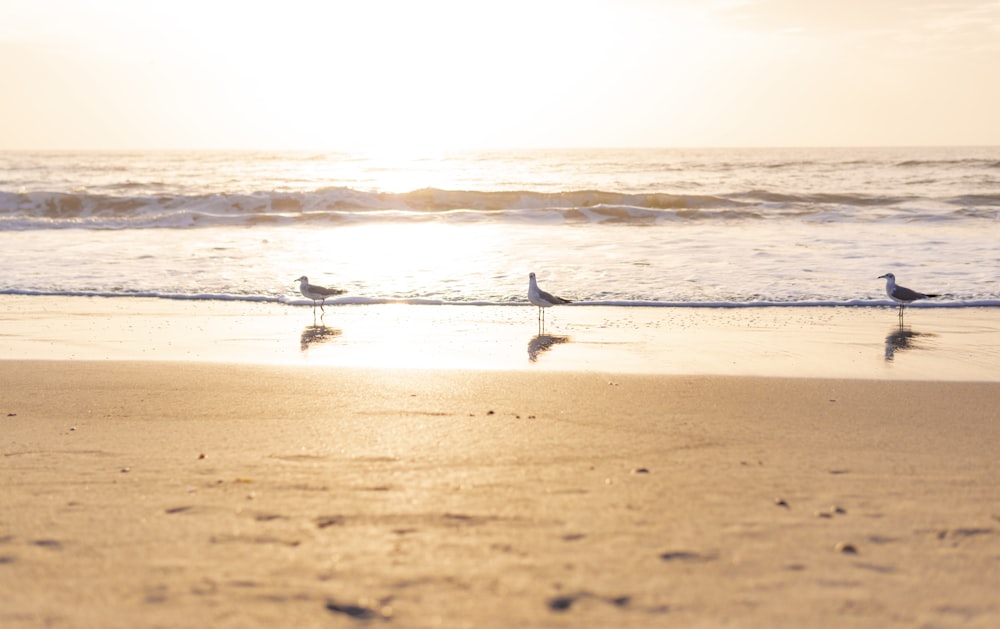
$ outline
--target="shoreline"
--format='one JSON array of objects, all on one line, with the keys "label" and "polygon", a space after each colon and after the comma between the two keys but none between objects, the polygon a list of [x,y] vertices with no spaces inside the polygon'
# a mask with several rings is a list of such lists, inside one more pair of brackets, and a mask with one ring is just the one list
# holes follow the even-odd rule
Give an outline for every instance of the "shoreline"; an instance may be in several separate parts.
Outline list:
[{"label": "shoreline", "polygon": [[892,308],[820,307],[750,307],[736,309],[598,306],[548,309],[546,329],[539,333],[535,307],[396,304],[329,306],[322,317],[310,308],[267,303],[84,297],[71,298],[0,296],[0,359],[168,361],[367,368],[569,371],[648,374],[855,378],[899,380],[1000,381],[1000,308],[924,309],[908,310],[902,328]]}]

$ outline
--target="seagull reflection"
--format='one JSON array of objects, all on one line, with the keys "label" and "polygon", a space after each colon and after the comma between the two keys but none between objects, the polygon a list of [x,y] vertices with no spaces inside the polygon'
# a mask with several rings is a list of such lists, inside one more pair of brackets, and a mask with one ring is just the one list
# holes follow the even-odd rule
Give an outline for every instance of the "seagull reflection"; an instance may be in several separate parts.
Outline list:
[{"label": "seagull reflection", "polygon": [[333,328],[329,328],[324,325],[314,325],[306,326],[303,331],[300,338],[301,350],[306,351],[311,345],[326,342],[342,334],[341,330]]},{"label": "seagull reflection", "polygon": [[885,361],[892,362],[897,351],[903,351],[913,349],[919,349],[923,346],[919,339],[922,337],[933,337],[933,334],[916,332],[912,330],[909,326],[906,326],[900,321],[899,325],[891,330],[885,339]]},{"label": "seagull reflection", "polygon": [[529,361],[533,363],[538,360],[539,355],[549,350],[555,345],[567,342],[571,339],[567,336],[556,336],[545,334],[538,334],[531,339],[528,344],[528,353]]}]

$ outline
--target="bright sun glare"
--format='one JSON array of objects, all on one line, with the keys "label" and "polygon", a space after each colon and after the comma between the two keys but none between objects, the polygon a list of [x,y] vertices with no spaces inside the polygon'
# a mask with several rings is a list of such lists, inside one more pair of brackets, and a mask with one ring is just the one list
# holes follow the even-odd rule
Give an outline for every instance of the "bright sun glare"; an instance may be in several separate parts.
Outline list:
[{"label": "bright sun glare", "polygon": [[374,0],[363,2],[289,0],[283,3],[175,0],[169,3],[51,0],[12,0],[0,6],[0,82],[17,87],[18,98],[0,99],[0,148],[103,148],[393,150],[484,148],[970,144],[1000,142],[994,119],[1000,100],[1000,83],[985,81],[1000,61],[996,32],[1000,11],[995,4],[970,2],[951,8],[888,0],[882,3],[824,0],[814,3],[754,0],[596,0],[592,2],[521,0],[493,3],[446,0]]}]

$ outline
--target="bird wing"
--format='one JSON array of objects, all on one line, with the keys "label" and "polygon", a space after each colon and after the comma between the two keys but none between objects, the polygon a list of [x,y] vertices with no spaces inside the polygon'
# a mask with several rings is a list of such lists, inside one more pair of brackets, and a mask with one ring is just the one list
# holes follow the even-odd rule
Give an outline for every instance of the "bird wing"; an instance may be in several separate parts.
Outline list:
[{"label": "bird wing", "polygon": [[897,285],[891,294],[894,298],[906,301],[911,301],[930,297],[933,295],[928,295],[914,291],[908,288]]},{"label": "bird wing", "polygon": [[342,294],[347,291],[341,289],[337,289],[324,287],[320,286],[312,285],[309,287],[315,292],[322,295],[327,296],[332,296]]},{"label": "bird wing", "polygon": [[569,300],[559,297],[555,296],[548,293],[539,289],[538,293],[541,298],[553,304],[560,304],[573,303]]}]

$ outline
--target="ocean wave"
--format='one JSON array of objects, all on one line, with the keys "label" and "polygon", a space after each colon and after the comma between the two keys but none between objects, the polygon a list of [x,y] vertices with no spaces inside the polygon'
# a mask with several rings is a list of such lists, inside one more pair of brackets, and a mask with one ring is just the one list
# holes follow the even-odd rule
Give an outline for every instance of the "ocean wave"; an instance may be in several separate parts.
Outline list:
[{"label": "ocean wave", "polygon": [[1000,161],[990,159],[968,158],[956,158],[954,159],[918,159],[904,160],[895,164],[896,167],[903,168],[922,168],[926,167],[945,168],[955,167],[960,168],[987,169],[996,169],[1000,168]]},{"label": "ocean wave", "polygon": [[347,188],[330,188],[309,192],[259,192],[244,194],[205,194],[117,195],[79,192],[0,192],[0,230],[77,228],[107,229],[181,228],[267,224],[276,225],[331,225],[378,221],[466,221],[598,223],[639,225],[711,220],[807,219],[817,221],[951,220],[996,219],[1000,216],[1000,195],[980,194],[929,200],[916,197],[840,193],[800,194],[758,190],[722,195],[701,195],[658,193],[637,194],[590,190],[559,192],[517,191],[467,191],[426,188],[404,193],[371,192]]}]

